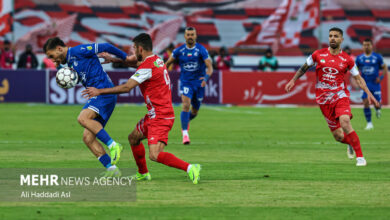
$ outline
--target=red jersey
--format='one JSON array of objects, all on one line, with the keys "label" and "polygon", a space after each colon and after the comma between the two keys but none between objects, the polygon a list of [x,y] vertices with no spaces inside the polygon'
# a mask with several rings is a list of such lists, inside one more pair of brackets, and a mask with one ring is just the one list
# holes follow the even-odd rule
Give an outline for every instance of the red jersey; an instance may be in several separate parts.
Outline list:
[{"label": "red jersey", "polygon": [[0,67],[4,69],[12,69],[12,65],[14,62],[14,55],[11,49],[7,51],[3,50],[1,51],[0,60]]},{"label": "red jersey", "polygon": [[145,103],[147,105],[148,113],[149,118],[154,119],[152,118],[174,119],[174,111],[172,106],[172,102],[171,87],[169,75],[163,60],[156,55],[152,55],[145,58],[131,78],[141,84],[139,86],[144,97]]},{"label": "red jersey", "polygon": [[316,65],[316,76],[317,80],[316,87],[316,102],[319,104],[330,104],[337,101],[342,98],[349,97],[349,93],[344,82],[344,78],[349,70],[353,76],[359,75],[359,72],[357,68],[353,59],[346,53],[342,51],[336,55],[332,55],[329,50],[329,48],[323,48],[325,49],[316,50],[313,54],[308,57],[306,62],[308,66]]}]

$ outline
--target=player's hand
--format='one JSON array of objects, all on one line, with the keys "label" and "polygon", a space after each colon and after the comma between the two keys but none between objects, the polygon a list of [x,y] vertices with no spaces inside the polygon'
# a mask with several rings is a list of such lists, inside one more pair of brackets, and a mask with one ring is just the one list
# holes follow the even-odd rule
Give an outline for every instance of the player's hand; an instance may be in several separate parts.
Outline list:
[{"label": "player's hand", "polygon": [[103,53],[99,53],[98,56],[99,58],[103,58],[104,60],[104,61],[100,63],[102,64],[106,64],[111,63],[113,62],[113,58],[110,54],[106,52],[101,52]]},{"label": "player's hand", "polygon": [[377,77],[376,79],[376,83],[379,84],[381,81],[380,77]]},{"label": "player's hand", "polygon": [[295,83],[295,82],[293,79],[291,80],[286,84],[285,88],[286,92],[290,92],[293,87],[294,87]]},{"label": "player's hand", "polygon": [[380,108],[380,104],[372,94],[369,94],[367,97],[370,105],[373,104],[375,104],[373,105],[377,108]]},{"label": "player's hand", "polygon": [[206,82],[205,79],[204,81],[205,77],[200,77],[199,80],[203,80],[201,84],[201,86],[202,88],[206,86]]},{"label": "player's hand", "polygon": [[93,87],[87,87],[86,89],[82,91],[82,96],[87,99],[100,95],[100,93],[98,89]]}]

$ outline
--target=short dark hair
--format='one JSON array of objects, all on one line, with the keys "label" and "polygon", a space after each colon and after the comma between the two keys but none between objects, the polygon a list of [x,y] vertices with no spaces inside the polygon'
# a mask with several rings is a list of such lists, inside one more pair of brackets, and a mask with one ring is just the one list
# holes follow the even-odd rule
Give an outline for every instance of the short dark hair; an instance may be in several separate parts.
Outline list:
[{"label": "short dark hair", "polygon": [[142,46],[144,50],[148,51],[152,51],[153,49],[153,43],[151,38],[149,34],[145,33],[142,33],[138,35],[133,39],[133,41],[135,45]]},{"label": "short dark hair", "polygon": [[371,42],[369,43],[373,44],[372,40],[369,38],[365,38],[363,42]]},{"label": "short dark hair", "polygon": [[333,31],[337,31],[338,32],[343,36],[343,30],[337,27],[331,27],[333,28],[329,29],[329,32]]},{"label": "short dark hair", "polygon": [[64,46],[66,46],[64,42],[58,37],[53,37],[55,38],[51,38],[47,40],[43,47],[43,49],[44,53],[45,53],[50,50],[54,49],[58,46],[66,47]]},{"label": "short dark hair", "polygon": [[196,29],[195,28],[190,26],[191,27],[187,27],[186,26],[185,31],[196,31]]},{"label": "short dark hair", "polygon": [[11,44],[11,42],[10,41],[6,39],[6,40],[3,41],[3,44]]}]

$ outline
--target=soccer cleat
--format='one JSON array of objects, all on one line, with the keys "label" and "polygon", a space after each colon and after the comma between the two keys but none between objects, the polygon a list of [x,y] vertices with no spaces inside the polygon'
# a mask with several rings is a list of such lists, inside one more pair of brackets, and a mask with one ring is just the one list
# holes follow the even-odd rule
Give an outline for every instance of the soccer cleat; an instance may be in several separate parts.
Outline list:
[{"label": "soccer cleat", "polygon": [[357,161],[356,166],[366,166],[367,164],[367,163],[364,157],[357,157],[356,159]]},{"label": "soccer cleat", "polygon": [[366,128],[365,126],[365,130],[370,130],[374,129],[374,127],[372,123],[373,122],[368,122]]},{"label": "soccer cleat", "polygon": [[200,164],[191,164],[191,168],[188,173],[189,177],[194,184],[198,184],[198,183],[200,179],[200,172],[201,168]]},{"label": "soccer cleat", "polygon": [[378,119],[381,118],[381,110],[380,109],[376,109],[376,116]]},{"label": "soccer cleat", "polygon": [[354,151],[352,147],[350,146],[352,145],[348,145],[347,148],[347,155],[349,159],[353,159],[354,157]]},{"label": "soccer cleat", "polygon": [[183,135],[183,144],[185,145],[189,145],[190,143],[189,135]]},{"label": "soccer cleat", "polygon": [[122,152],[123,148],[123,146],[121,144],[117,143],[113,146],[112,146],[110,150],[111,164],[114,165],[119,161],[120,157],[120,153]]},{"label": "soccer cleat", "polygon": [[136,174],[131,177],[138,181],[150,181],[152,178],[149,172],[144,174],[140,174],[138,171]]},{"label": "soccer cleat", "polygon": [[100,174],[102,178],[103,177],[121,177],[122,174],[118,167],[116,167],[112,169],[110,169],[111,167],[109,168],[105,171]]}]

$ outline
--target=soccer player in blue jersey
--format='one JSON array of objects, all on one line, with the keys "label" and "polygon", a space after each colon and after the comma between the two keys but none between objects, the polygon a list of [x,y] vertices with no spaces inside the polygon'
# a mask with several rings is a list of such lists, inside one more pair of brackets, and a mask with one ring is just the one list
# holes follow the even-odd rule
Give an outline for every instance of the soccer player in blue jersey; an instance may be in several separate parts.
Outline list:
[{"label": "soccer player in blue jersey", "polygon": [[[197,116],[202,101],[204,97],[206,81],[211,77],[213,71],[212,62],[207,50],[200,44],[195,42],[197,37],[195,28],[191,27],[187,27],[185,30],[184,36],[186,43],[173,51],[171,56],[166,63],[167,69],[175,62],[179,63],[181,69],[180,82],[180,89],[182,101],[181,123],[182,127],[183,144],[190,144],[189,133],[188,135],[189,122]],[[190,109],[191,104],[192,105],[191,112]]]},{"label": "soccer player in blue jersey", "polygon": [[[381,55],[377,53],[373,52],[373,44],[370,38],[363,41],[363,49],[364,53],[360,55],[356,58],[356,64],[360,71],[362,76],[366,82],[367,86],[376,99],[381,103],[381,87],[380,83],[384,76],[384,75],[388,73],[388,68],[386,64],[385,64]],[[371,111],[369,103],[367,97],[367,95],[364,91],[362,96],[364,107],[364,114],[366,118],[367,123],[366,130],[370,130],[374,128],[373,124],[371,120]],[[380,106],[379,108],[376,108],[376,114],[377,118],[380,118],[381,114]],[[380,69],[383,69],[383,74],[379,75]]]},{"label": "soccer player in blue jersey", "polygon": [[[84,106],[78,117],[78,121],[84,128],[83,141],[103,165],[107,170],[105,175],[108,176],[120,175],[120,171],[115,165],[119,159],[123,147],[111,138],[104,128],[112,113],[115,107],[117,98],[116,95],[108,94],[90,98]],[[111,80],[107,74],[103,69],[101,65],[97,54],[103,52],[107,52],[125,60],[127,56],[127,54],[108,43],[94,44],[85,44],[74,47],[67,47],[60,38],[56,37],[47,40],[43,49],[48,58],[52,60],[57,66],[61,64],[66,64],[77,71],[79,79],[84,87],[109,88],[114,86]],[[106,152],[102,145],[96,140],[98,139],[110,149],[110,157]]]}]

